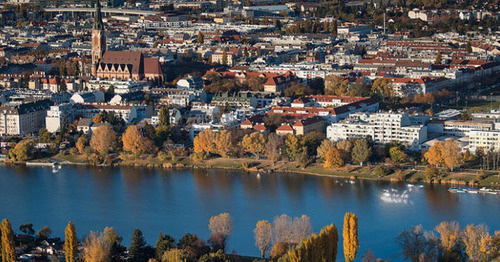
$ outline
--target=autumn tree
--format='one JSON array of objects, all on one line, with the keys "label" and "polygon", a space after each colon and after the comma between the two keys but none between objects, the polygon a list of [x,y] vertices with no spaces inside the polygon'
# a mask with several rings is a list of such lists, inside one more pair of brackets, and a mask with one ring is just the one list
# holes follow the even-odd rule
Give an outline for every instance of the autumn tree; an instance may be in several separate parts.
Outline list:
[{"label": "autumn tree", "polygon": [[40,229],[40,230],[36,232],[37,239],[41,240],[45,240],[49,238],[52,233],[52,229],[49,226],[45,225],[45,226]]},{"label": "autumn tree", "polygon": [[328,139],[324,139],[326,140],[323,140],[319,147],[317,149],[317,156],[321,161],[325,162],[326,158],[326,155],[329,150],[336,147],[336,143]]},{"label": "autumn tree", "polygon": [[64,249],[65,254],[66,262],[76,262],[77,260],[78,254],[77,256],[78,250],[78,242],[75,228],[74,224],[70,221],[67,226],[65,230],[65,234]]},{"label": "autumn tree", "polygon": [[425,160],[426,159],[428,163],[437,167],[441,166],[444,162],[444,158],[443,154],[444,144],[443,142],[435,142],[424,155]]},{"label": "autumn tree", "polygon": [[225,130],[218,132],[215,136],[214,145],[215,149],[215,153],[216,153],[223,157],[227,158],[229,155],[229,153],[232,149],[232,136],[231,132],[227,130]]},{"label": "autumn tree", "polygon": [[258,221],[254,230],[255,245],[257,246],[261,253],[261,257],[264,258],[268,252],[269,250],[272,237],[272,224],[270,223],[266,220],[260,220],[262,221]]},{"label": "autumn tree", "polygon": [[407,154],[404,151],[400,146],[394,146],[389,149],[391,160],[397,163],[402,163],[406,162],[407,158]]},{"label": "autumn tree", "polygon": [[252,154],[256,156],[257,158],[264,153],[265,149],[266,142],[265,138],[263,134],[259,132],[253,132],[255,133],[248,134],[243,137],[241,144],[241,146],[244,152]]},{"label": "autumn tree", "polygon": [[205,159],[208,154],[215,151],[215,133],[210,129],[205,129],[196,136],[193,141],[194,151],[195,153],[200,155],[202,159]]},{"label": "autumn tree", "polygon": [[204,36],[201,31],[199,31],[197,37],[197,43],[199,44],[203,44],[204,42]]},{"label": "autumn tree", "polygon": [[184,262],[187,260],[188,256],[186,253],[186,251],[181,249],[172,249],[168,250],[162,255],[161,262]]},{"label": "autumn tree", "polygon": [[351,141],[347,140],[342,140],[336,143],[336,148],[341,152],[343,161],[346,162],[350,159],[351,154],[353,145]]},{"label": "autumn tree", "polygon": [[456,245],[460,243],[460,228],[458,222],[454,221],[449,222],[445,221],[436,226],[435,229],[438,232],[441,246],[443,248],[443,252],[445,256],[449,256],[452,252]]},{"label": "autumn tree", "polygon": [[470,261],[490,261],[492,258],[492,256],[498,247],[493,247],[493,238],[490,236],[488,228],[484,225],[480,225],[476,226],[472,224],[466,226],[462,233],[462,241],[465,247],[465,251]]},{"label": "autumn tree", "polygon": [[111,261],[111,244],[105,240],[104,234],[90,231],[89,236],[85,240],[83,244],[83,258],[85,262],[107,262]]},{"label": "autumn tree", "polygon": [[344,164],[342,156],[342,153],[337,148],[333,147],[334,148],[329,149],[327,153],[326,153],[324,165],[325,168],[333,167],[336,168],[341,166]]},{"label": "autumn tree", "polygon": [[155,248],[156,252],[156,257],[158,261],[161,261],[161,259],[163,255],[166,251],[171,249],[175,247],[175,239],[168,235],[160,232],[156,244]]},{"label": "autumn tree", "polygon": [[461,156],[460,147],[458,142],[453,140],[446,140],[443,145],[442,150],[443,150],[442,155],[444,157],[443,161],[446,166],[453,172],[454,168],[459,167],[463,162],[463,160]]},{"label": "autumn tree", "polygon": [[284,146],[284,154],[290,162],[291,161],[295,161],[296,157],[300,154],[300,145],[298,136],[294,135],[289,135],[285,137]]},{"label": "autumn tree", "polygon": [[116,141],[116,134],[113,130],[109,125],[102,125],[104,126],[99,126],[93,133],[91,138],[90,145],[93,150],[97,152],[102,156],[103,156],[107,155],[115,141]]},{"label": "autumn tree", "polygon": [[346,262],[352,262],[355,258],[359,247],[358,230],[358,223],[357,216],[353,213],[347,212],[344,217],[343,240],[344,254]]},{"label": "autumn tree", "polygon": [[220,243],[222,246],[222,250],[225,250],[227,240],[230,236],[232,232],[233,228],[233,224],[231,215],[227,213],[222,213],[217,216],[214,216],[210,218],[209,224],[209,228],[212,233],[213,234],[217,234],[221,236],[222,238],[222,242]]},{"label": "autumn tree", "polygon": [[103,233],[104,238],[107,242],[111,244],[111,245],[116,243],[117,244],[121,244],[123,240],[124,239],[120,236],[118,234],[114,228],[112,227],[105,227]]},{"label": "autumn tree", "polygon": [[371,88],[372,92],[381,96],[384,98],[391,97],[393,93],[393,88],[391,80],[384,78],[377,78],[373,83]]},{"label": "autumn tree", "polygon": [[159,114],[159,127],[161,128],[165,128],[169,126],[170,126],[170,112],[168,108],[164,106],[163,105],[160,109]]},{"label": "autumn tree", "polygon": [[81,135],[78,139],[75,145],[79,153],[82,154],[85,152],[85,149],[88,143],[88,140],[86,135]]},{"label": "autumn tree", "polygon": [[33,153],[35,149],[34,146],[34,141],[30,139],[28,140],[23,140],[16,144],[14,148],[9,151],[9,157],[17,161],[25,161],[29,160],[33,158]]},{"label": "autumn tree", "polygon": [[222,55],[222,64],[224,65],[228,65],[228,56],[227,51],[228,50],[224,49]]},{"label": "autumn tree", "polygon": [[319,234],[313,234],[309,237],[300,242],[298,245],[288,251],[286,256],[286,260],[295,262],[304,261],[320,261],[331,262],[336,261],[336,259],[338,248],[338,233],[336,228],[333,224],[323,228]]},{"label": "autumn tree", "polygon": [[267,142],[265,146],[265,154],[267,158],[268,159],[274,162],[280,159],[281,150],[283,143],[283,141],[282,137],[274,133],[270,133],[268,137]]},{"label": "autumn tree", "polygon": [[442,64],[442,55],[440,51],[438,51],[436,57],[435,64],[439,65]]},{"label": "autumn tree", "polygon": [[103,118],[102,118],[101,114],[99,114],[95,116],[92,121],[95,123],[101,123],[103,122]]},{"label": "autumn tree", "polygon": [[364,139],[357,139],[353,141],[352,157],[352,161],[356,164],[358,164],[363,163],[367,161],[371,155],[372,152],[370,146],[369,148],[368,142]]},{"label": "autumn tree", "polygon": [[330,75],[329,75],[325,77],[325,95],[344,95],[347,91],[348,84],[348,80],[343,78],[342,76]]},{"label": "autumn tree", "polygon": [[7,219],[3,219],[0,225],[1,246],[0,244],[1,250],[1,254],[2,262],[14,262],[16,261],[16,257],[14,239],[14,234],[10,221]]},{"label": "autumn tree", "polygon": [[130,152],[135,155],[136,155],[140,152],[141,148],[142,135],[139,129],[136,125],[130,125],[123,134],[122,136],[123,148],[124,150]]}]

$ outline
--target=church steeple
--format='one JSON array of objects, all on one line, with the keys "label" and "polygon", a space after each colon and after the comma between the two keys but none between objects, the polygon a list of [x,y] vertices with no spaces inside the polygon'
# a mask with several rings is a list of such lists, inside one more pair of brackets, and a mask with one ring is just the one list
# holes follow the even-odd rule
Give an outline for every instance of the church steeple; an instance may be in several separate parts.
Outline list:
[{"label": "church steeple", "polygon": [[103,55],[106,50],[106,41],[103,20],[102,22],[102,17],[101,8],[99,0],[96,0],[96,5],[95,3],[96,8],[92,33],[92,75],[96,77],[97,75],[97,70],[99,62]]},{"label": "church steeple", "polygon": [[104,30],[104,26],[102,20],[102,16],[100,2],[99,0],[96,0],[95,7],[96,5],[96,10],[95,12],[93,29],[96,30]]}]

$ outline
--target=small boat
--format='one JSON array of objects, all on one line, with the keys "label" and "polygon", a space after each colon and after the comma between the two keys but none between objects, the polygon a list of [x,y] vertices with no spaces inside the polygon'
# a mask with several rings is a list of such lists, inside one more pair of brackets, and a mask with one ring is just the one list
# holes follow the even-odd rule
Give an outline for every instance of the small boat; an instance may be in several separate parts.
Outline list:
[{"label": "small boat", "polygon": [[467,193],[477,194],[479,191],[475,188],[469,188],[468,190],[467,188]]},{"label": "small boat", "polygon": [[259,180],[261,176],[260,173],[257,173],[256,177],[257,177]]},{"label": "small boat", "polygon": [[407,187],[410,188],[414,187],[416,185],[411,184],[407,184]]},{"label": "small boat", "polygon": [[483,187],[478,190],[483,193],[487,193],[492,191],[493,190],[485,187]]},{"label": "small boat", "polygon": [[466,193],[468,192],[464,189],[458,189],[457,188],[456,193]]},{"label": "small boat", "polygon": [[449,192],[453,192],[453,193],[457,192],[458,188],[454,187],[450,187],[448,190]]},{"label": "small boat", "polygon": [[351,184],[355,184],[355,181],[351,180],[348,182]]}]

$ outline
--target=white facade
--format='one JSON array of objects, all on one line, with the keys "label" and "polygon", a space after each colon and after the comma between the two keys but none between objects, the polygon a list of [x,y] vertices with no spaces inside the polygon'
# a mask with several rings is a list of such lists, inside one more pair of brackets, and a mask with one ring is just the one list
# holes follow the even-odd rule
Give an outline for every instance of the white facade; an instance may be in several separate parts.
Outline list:
[{"label": "white facade", "polygon": [[427,140],[427,126],[423,125],[413,125],[409,115],[405,113],[376,113],[372,114],[358,113],[350,116],[348,120],[338,123],[334,123],[327,127],[327,138],[334,141],[346,140],[352,138],[362,138],[370,136],[376,144],[385,144],[394,141],[401,143],[414,150],[419,148],[419,145]]},{"label": "white facade", "polygon": [[98,79],[94,79],[86,83],[86,87],[91,91],[106,91],[112,87],[113,87],[115,94],[123,94],[141,91],[149,86],[146,81],[142,81],[137,82],[132,79],[126,80],[122,80],[114,79],[110,80]]},{"label": "white facade", "polygon": [[61,127],[64,123],[66,120],[66,123],[71,123],[74,119],[74,112],[73,108],[71,104],[61,104],[63,105],[52,106],[51,105],[50,110],[47,111],[47,115],[45,119],[46,123],[46,127],[47,131],[52,133],[57,132],[59,131]]},{"label": "white facade", "polygon": [[481,131],[477,130],[474,130],[469,132],[469,151],[474,152],[480,148],[487,150],[500,151],[500,130]]}]

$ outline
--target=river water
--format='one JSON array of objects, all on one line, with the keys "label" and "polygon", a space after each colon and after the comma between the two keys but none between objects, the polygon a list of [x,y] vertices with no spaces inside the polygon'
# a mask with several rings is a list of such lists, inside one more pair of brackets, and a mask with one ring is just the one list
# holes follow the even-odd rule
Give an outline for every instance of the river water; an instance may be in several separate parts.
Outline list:
[{"label": "river water", "polygon": [[[278,215],[285,214],[292,216],[309,215],[315,232],[333,222],[341,232],[344,213],[350,211],[356,213],[359,220],[359,232],[360,248],[357,261],[369,249],[378,257],[395,261],[403,260],[395,241],[396,236],[404,229],[421,223],[425,229],[431,229],[443,220],[458,220],[462,226],[471,223],[486,223],[492,232],[500,229],[500,197],[495,195],[473,194],[453,194],[448,192],[446,187],[437,185],[426,185],[392,184],[387,182],[357,181],[353,184],[344,179],[340,179],[293,174],[250,174],[240,171],[212,170],[184,170],[166,171],[155,169],[122,167],[114,168],[65,166],[57,173],[46,167],[10,167],[0,166],[0,218],[9,218],[15,231],[21,223],[34,223],[36,231],[46,224],[52,228],[55,236],[64,236],[64,228],[69,220],[74,222],[79,237],[83,238],[90,230],[101,231],[107,226],[113,226],[123,238],[127,246],[133,230],[137,228],[142,230],[149,244],[154,245],[160,230],[178,239],[185,233],[193,233],[206,240],[209,235],[208,222],[211,216],[226,212],[232,214],[234,227],[229,243],[229,253],[233,250],[242,255],[258,256],[260,251],[254,246],[253,229],[258,220],[271,220]],[[339,241],[339,256],[343,255]]]}]

